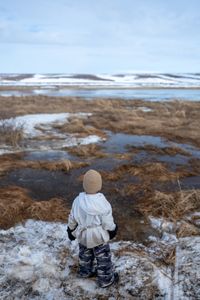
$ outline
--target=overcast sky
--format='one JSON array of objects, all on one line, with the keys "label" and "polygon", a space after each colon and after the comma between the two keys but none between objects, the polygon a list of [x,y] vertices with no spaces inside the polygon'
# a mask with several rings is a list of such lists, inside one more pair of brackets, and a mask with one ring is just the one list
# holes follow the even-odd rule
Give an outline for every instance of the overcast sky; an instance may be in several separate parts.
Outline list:
[{"label": "overcast sky", "polygon": [[0,0],[0,73],[9,72],[72,73],[107,73],[151,71],[156,72],[200,72],[200,0],[90,0]]}]

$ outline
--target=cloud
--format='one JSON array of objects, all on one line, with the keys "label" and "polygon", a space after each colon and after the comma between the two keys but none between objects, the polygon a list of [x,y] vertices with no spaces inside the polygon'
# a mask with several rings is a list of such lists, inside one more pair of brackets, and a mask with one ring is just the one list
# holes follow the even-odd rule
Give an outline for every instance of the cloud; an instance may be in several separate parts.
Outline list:
[{"label": "cloud", "polygon": [[1,20],[0,23],[0,37],[1,43],[12,43],[43,44],[63,44],[63,33],[58,31],[52,30],[51,28],[47,28],[40,26],[36,24],[28,25],[22,25],[15,21]]},{"label": "cloud", "polygon": [[[30,3],[30,9],[27,5],[27,2],[20,0],[18,5],[14,5],[10,7],[10,16],[15,19],[9,22],[5,18],[4,23],[8,22],[6,27],[1,28],[1,42],[8,43],[21,43],[71,45],[87,46],[94,47],[113,43],[113,47],[123,44],[127,46],[132,45],[139,44],[141,40],[152,38],[162,39],[164,37],[167,39],[183,35],[185,37],[192,35],[197,36],[197,26],[200,22],[199,13],[192,11],[185,11],[180,8],[176,9],[160,1],[124,1],[114,0],[108,1],[102,0],[98,2],[89,0],[63,1],[48,1],[48,8],[46,0],[42,2],[37,0]],[[14,16],[13,14],[14,8],[16,9]]]},{"label": "cloud", "polygon": [[[195,58],[200,58],[199,48],[200,32],[200,3],[196,0],[188,2],[184,0],[169,1],[153,0],[103,0],[99,1],[87,0],[56,0],[30,1],[20,0],[16,1],[6,0],[0,9],[0,44],[5,46],[0,51],[7,47],[12,47],[20,58],[28,62],[36,52],[39,69],[42,65],[46,70],[50,60],[60,59],[66,62],[70,69],[76,69],[78,65],[86,70],[109,68],[117,70],[118,66],[122,69],[133,68],[151,69],[152,63],[160,64],[160,71],[172,62],[180,67],[182,61],[183,67],[186,63],[185,58],[193,64]],[[16,61],[12,60],[12,64],[22,68],[15,54]],[[52,67],[52,73],[56,68],[56,62]],[[27,68],[34,68],[27,62]],[[57,70],[62,69],[62,64],[60,63]],[[24,58],[22,56],[20,51],[23,52]],[[6,60],[10,61],[8,55]],[[24,47],[28,50],[23,51]]]}]

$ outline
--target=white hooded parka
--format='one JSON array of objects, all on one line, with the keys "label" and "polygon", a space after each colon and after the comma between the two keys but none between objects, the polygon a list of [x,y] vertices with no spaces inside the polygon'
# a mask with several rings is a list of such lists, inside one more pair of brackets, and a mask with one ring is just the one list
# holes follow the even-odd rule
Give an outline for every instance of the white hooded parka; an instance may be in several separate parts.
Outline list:
[{"label": "white hooded parka", "polygon": [[72,233],[77,239],[79,243],[87,247],[88,248],[92,248],[109,241],[109,235],[108,230],[110,231],[114,230],[116,226],[113,220],[112,212],[112,208],[110,204],[102,193],[90,194],[86,194],[85,192],[81,192],[75,199],[72,206],[68,221],[68,225],[71,230],[75,230]]}]

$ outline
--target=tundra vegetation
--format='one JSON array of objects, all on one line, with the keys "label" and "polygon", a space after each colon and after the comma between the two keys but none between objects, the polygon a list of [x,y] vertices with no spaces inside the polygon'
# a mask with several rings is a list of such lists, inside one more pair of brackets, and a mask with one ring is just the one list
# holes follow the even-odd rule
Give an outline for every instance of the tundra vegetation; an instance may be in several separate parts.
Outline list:
[{"label": "tundra vegetation", "polygon": [[[121,219],[121,208],[124,204],[128,209],[143,215],[145,219],[149,216],[162,217],[174,222],[182,221],[185,216],[200,209],[200,189],[185,189],[180,180],[198,178],[200,171],[200,157],[194,157],[190,151],[180,145],[184,143],[198,150],[200,146],[200,133],[199,129],[200,109],[200,102],[175,101],[167,102],[150,102],[138,100],[102,99],[96,99],[87,101],[79,98],[64,97],[30,96],[27,97],[14,97],[0,98],[3,103],[1,111],[0,138],[0,143],[23,148],[20,153],[0,155],[1,195],[0,199],[1,227],[8,228],[19,222],[31,218],[53,221],[66,221],[68,212],[72,198],[81,188],[82,175],[88,167],[99,168],[104,180],[103,190],[113,205],[117,220],[121,225],[127,221],[126,217]],[[23,145],[27,143],[27,137],[24,137],[23,128],[24,124],[7,123],[8,116],[13,118],[20,115],[40,113],[60,113],[69,112],[73,113],[82,112],[91,113],[85,117],[77,116],[69,119],[64,123],[51,125],[58,134],[71,134],[77,137],[86,137],[90,135],[96,135],[105,141],[111,134],[120,133],[141,136],[151,136],[158,137],[171,142],[171,146],[161,147],[145,143],[141,145],[127,144],[124,151],[118,153],[109,151],[103,143],[65,147],[65,151],[70,154],[70,158],[62,160],[28,160],[24,159]],[[66,183],[70,175],[74,179],[69,191],[62,199],[47,199],[41,202],[32,198],[31,193],[25,186],[7,185],[6,177],[12,172],[20,169],[43,170],[56,174],[60,172],[66,175]],[[164,156],[171,158],[178,156],[184,157],[188,162],[178,165],[174,168],[172,163],[164,161],[158,159]],[[177,233],[181,236],[199,232],[191,222],[184,225]],[[134,157],[142,152],[146,152],[147,160],[134,161]],[[45,139],[45,128],[41,139]],[[122,231],[118,238],[123,238]],[[49,137],[47,134],[46,140],[47,144]]]}]

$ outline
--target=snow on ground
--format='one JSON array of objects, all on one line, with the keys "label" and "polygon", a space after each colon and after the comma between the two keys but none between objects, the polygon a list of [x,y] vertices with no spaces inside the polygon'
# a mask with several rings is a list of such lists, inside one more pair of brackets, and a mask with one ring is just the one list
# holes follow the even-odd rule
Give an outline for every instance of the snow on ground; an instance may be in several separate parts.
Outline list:
[{"label": "snow on ground", "polygon": [[151,109],[150,108],[141,106],[140,108],[139,106],[137,110],[140,110],[144,112],[150,112],[153,110]]},{"label": "snow on ground", "polygon": [[59,223],[50,223],[39,221],[28,220],[24,225],[19,225],[8,230],[0,230],[0,245],[1,249],[0,258],[0,299],[4,300],[17,299],[94,299],[139,299],[146,300],[155,299],[171,299],[171,269],[164,267],[158,267],[155,262],[155,258],[151,255],[156,253],[152,250],[148,252],[145,246],[131,242],[115,242],[111,243],[111,248],[113,255],[113,260],[116,270],[120,276],[119,284],[105,289],[98,288],[94,279],[79,279],[77,276],[78,252],[78,245],[76,241],[72,242],[68,241],[66,230],[68,225]]},{"label": "snow on ground", "polygon": [[[162,218],[157,218],[150,216],[149,219],[151,226],[155,229],[160,233],[160,237],[161,241],[168,243],[168,245],[172,244],[172,245],[177,243],[176,230],[177,228],[173,222],[170,222]],[[155,237],[150,237],[150,241],[151,240],[155,239]]]},{"label": "snow on ground", "polygon": [[[76,114],[68,113],[56,113],[46,114],[48,113],[42,114],[30,114],[9,119],[2,120],[7,124],[23,125],[24,133],[29,137],[34,137],[42,134],[42,132],[35,128],[41,125],[51,125],[56,123],[57,124],[62,124],[68,121],[69,117],[78,117],[76,116],[86,117],[92,115],[89,113],[74,113]],[[1,123],[3,121],[0,121],[0,125]]]},{"label": "snow on ground", "polygon": [[188,299],[192,300],[196,300],[200,299],[200,236],[194,237],[180,238],[178,246],[176,252],[176,259],[175,278],[175,282],[174,299],[188,300]]},{"label": "snow on ground", "polygon": [[15,122],[18,124],[23,124],[24,126],[24,133],[29,137],[31,137],[41,135],[41,131],[36,129],[35,127],[41,125],[48,125],[54,123],[59,123],[61,124],[67,121],[70,115],[69,113],[59,113],[57,114],[39,114],[27,115],[21,116],[14,118],[14,122]]},{"label": "snow on ground", "polygon": [[[34,114],[26,115],[4,120],[0,120],[0,126],[4,121],[4,124],[11,125],[15,127],[22,126],[25,136],[24,149],[20,149],[25,151],[34,150],[39,150],[60,149],[66,147],[70,147],[78,145],[86,145],[92,143],[96,143],[102,140],[99,136],[95,135],[90,135],[83,138],[79,138],[72,134],[58,132],[53,126],[56,125],[61,125],[66,122],[69,122],[69,118],[74,117],[78,117],[85,118],[92,115],[89,113],[83,113],[67,113],[45,114]],[[16,152],[16,149],[3,145],[2,144],[0,151],[0,155],[8,153]],[[36,139],[39,137],[41,139]]]},{"label": "snow on ground", "polygon": [[96,143],[100,141],[101,140],[98,136],[94,135],[90,135],[84,138],[80,138],[78,139],[78,143],[82,144],[83,145],[91,144],[92,143]]},{"label": "snow on ground", "polygon": [[[196,236],[181,238],[177,239],[176,234],[176,230],[182,226],[182,222],[177,222],[176,225],[168,221],[161,218],[149,217],[150,222],[152,227],[156,229],[160,234],[160,241],[163,241],[168,247],[173,244],[176,245],[176,252],[175,269],[173,282],[172,299],[177,300],[181,299],[182,300],[195,300],[200,299],[200,236]],[[190,223],[194,224],[197,228],[200,227],[200,212],[196,212],[188,215],[184,218]],[[155,237],[148,238],[153,241],[156,241]],[[163,286],[161,282],[160,287]],[[163,283],[166,279],[165,276],[164,280]]]},{"label": "snow on ground", "polygon": [[145,73],[136,73],[130,74],[92,74],[88,75],[80,74],[38,74],[32,74],[32,76],[28,75],[29,76],[24,75],[23,78],[15,76],[15,78],[12,74],[0,75],[0,85],[25,86],[67,86],[106,87],[148,87],[195,87],[199,88],[200,84],[199,79],[199,74],[174,73],[172,74]]},{"label": "snow on ground", "polygon": [[0,155],[12,153],[13,152],[11,148],[9,149],[10,148],[5,145],[1,145],[2,149],[0,149]]},{"label": "snow on ground", "polygon": [[151,216],[149,216],[149,220],[151,224],[152,227],[156,229],[160,232],[161,232],[175,233],[176,227],[175,229],[175,224],[172,222],[168,221],[163,218],[158,218]]}]

